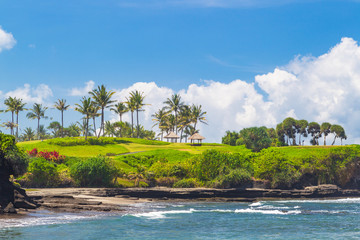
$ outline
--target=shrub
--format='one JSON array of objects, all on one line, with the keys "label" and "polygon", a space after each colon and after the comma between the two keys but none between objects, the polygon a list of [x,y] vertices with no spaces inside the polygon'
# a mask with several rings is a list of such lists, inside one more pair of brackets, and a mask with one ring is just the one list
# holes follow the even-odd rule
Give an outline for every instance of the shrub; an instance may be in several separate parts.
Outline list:
[{"label": "shrub", "polygon": [[159,186],[172,187],[177,180],[175,177],[161,177],[156,179],[156,185]]},{"label": "shrub", "polygon": [[102,157],[96,157],[92,158],[89,158],[85,160],[77,162],[70,167],[70,174],[71,176],[79,186],[109,186],[113,178],[116,174],[116,170],[106,158]]},{"label": "shrub", "polygon": [[251,175],[247,170],[243,169],[232,169],[228,174],[220,176],[213,182],[212,187],[221,188],[231,188],[240,187],[245,185],[251,182]]},{"label": "shrub", "polygon": [[65,159],[65,157],[64,155],[60,155],[59,152],[54,151],[50,151],[50,152],[46,150],[42,151],[38,151],[35,147],[33,150],[27,152],[30,157],[34,157],[43,158],[49,161],[51,161],[57,163],[63,163]]},{"label": "shrub", "polygon": [[175,188],[193,188],[201,186],[201,184],[194,178],[190,178],[188,179],[183,179],[177,182],[172,186]]},{"label": "shrub", "polygon": [[50,162],[43,158],[33,158],[30,163],[29,166],[27,177],[27,185],[29,185],[35,187],[53,187],[58,185],[59,179],[59,178],[55,163]]}]

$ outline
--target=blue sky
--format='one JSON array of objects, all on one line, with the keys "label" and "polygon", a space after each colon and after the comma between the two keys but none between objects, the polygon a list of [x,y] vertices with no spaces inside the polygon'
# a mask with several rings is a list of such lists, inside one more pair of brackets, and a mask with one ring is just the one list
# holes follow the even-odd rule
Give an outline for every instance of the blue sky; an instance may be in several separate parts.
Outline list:
[{"label": "blue sky", "polygon": [[[280,0],[276,1],[254,0],[225,1],[221,0],[181,0],[173,1],[169,0],[125,1],[121,0],[97,1],[92,0],[50,1],[4,1],[0,2],[0,26],[3,31],[12,35],[16,42],[11,48],[0,51],[0,87],[3,97],[28,83],[33,99],[40,90],[34,91],[41,84],[45,84],[53,93],[40,99],[45,103],[53,102],[60,98],[66,98],[73,105],[80,97],[70,95],[72,88],[83,88],[91,79],[96,85],[103,84],[112,89],[117,90],[129,89],[138,82],[155,83],[157,87],[167,88],[166,94],[183,91],[186,100],[197,99],[189,95],[189,85],[194,84],[201,86],[210,86],[208,79],[228,86],[236,79],[254,86],[256,93],[263,97],[265,102],[272,101],[268,92],[255,81],[256,77],[274,72],[276,68],[284,69],[298,76],[295,69],[289,70],[288,66],[299,56],[312,56],[316,58],[329,52],[347,36],[357,42],[360,38],[359,24],[360,20],[360,1],[312,1]],[[312,114],[302,109],[288,107],[279,111],[272,122],[261,123],[260,119],[253,123],[271,126],[275,122],[288,115],[291,110],[300,118],[313,118],[320,121],[326,116],[333,121],[347,126],[348,122],[343,116]],[[219,126],[217,134],[209,134],[214,141],[218,141],[225,128]],[[227,127],[237,130],[247,126],[239,121]],[[246,96],[238,101],[239,108],[246,112]],[[0,116],[1,121],[7,120],[8,116]],[[68,119],[67,123],[74,122],[76,118]],[[353,142],[357,142],[357,136],[352,136]],[[257,113],[265,110],[255,108]],[[224,120],[212,119],[213,122]]]}]

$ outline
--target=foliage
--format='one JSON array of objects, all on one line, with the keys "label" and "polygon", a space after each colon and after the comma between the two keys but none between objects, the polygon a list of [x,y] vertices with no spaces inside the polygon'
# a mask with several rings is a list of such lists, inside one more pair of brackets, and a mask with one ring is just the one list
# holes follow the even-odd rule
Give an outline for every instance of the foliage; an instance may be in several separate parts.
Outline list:
[{"label": "foliage", "polygon": [[25,153],[17,147],[15,143],[15,139],[13,136],[7,135],[0,133],[0,175],[8,177],[11,175],[17,176],[22,174],[26,171],[28,164],[28,159]]},{"label": "foliage", "polygon": [[271,142],[272,142],[267,132],[267,131],[266,127],[252,127],[250,128],[246,128],[240,131],[240,136],[247,148],[251,149],[256,152],[260,151],[261,149],[270,147]]},{"label": "foliage", "polygon": [[77,185],[85,187],[86,186],[107,186],[111,185],[111,180],[115,177],[116,171],[112,164],[111,164],[109,160],[104,157],[92,157],[94,158],[89,158],[85,160],[77,162],[70,167],[70,173],[72,178],[73,178]]},{"label": "foliage", "polygon": [[224,175],[220,175],[212,182],[211,182],[210,186],[217,188],[234,188],[244,186],[252,181],[251,180],[251,173],[245,169],[238,168],[236,169],[231,169],[229,173]]},{"label": "foliage", "polygon": [[176,188],[190,188],[201,187],[199,186],[203,185],[194,178],[190,178],[188,179],[183,179],[175,183],[174,183],[173,187]]},{"label": "foliage", "polygon": [[28,173],[27,177],[30,185],[34,187],[53,187],[58,185],[59,180],[59,176],[56,168],[57,166],[55,163],[47,161],[46,159],[39,157],[41,158],[33,158],[30,163],[29,166]]},{"label": "foliage", "polygon": [[239,133],[235,132],[236,131],[230,132],[232,131],[226,131],[226,135],[222,138],[222,142],[223,144],[227,144],[233,146],[237,145],[236,142],[239,138]]}]

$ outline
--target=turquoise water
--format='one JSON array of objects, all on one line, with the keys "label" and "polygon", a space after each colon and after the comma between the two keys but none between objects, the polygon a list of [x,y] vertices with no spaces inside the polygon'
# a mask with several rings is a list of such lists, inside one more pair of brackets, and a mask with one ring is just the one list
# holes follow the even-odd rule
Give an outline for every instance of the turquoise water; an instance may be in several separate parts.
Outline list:
[{"label": "turquoise water", "polygon": [[81,214],[55,213],[44,211],[31,214],[27,217],[23,218],[0,219],[0,239],[113,239],[360,239],[360,197],[351,199],[325,200],[266,201],[254,203],[206,203],[202,202],[190,203],[162,203],[140,204],[131,208],[127,214],[82,213]]}]

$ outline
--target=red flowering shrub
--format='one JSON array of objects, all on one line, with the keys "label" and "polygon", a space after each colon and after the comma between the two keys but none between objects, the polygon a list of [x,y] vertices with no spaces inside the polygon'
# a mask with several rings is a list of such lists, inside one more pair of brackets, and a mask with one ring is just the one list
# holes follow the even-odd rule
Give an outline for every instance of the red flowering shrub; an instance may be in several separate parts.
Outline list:
[{"label": "red flowering shrub", "polygon": [[65,160],[65,156],[64,155],[60,155],[59,152],[54,151],[50,151],[50,152],[46,150],[42,151],[38,151],[35,147],[33,150],[27,152],[30,157],[41,157],[49,161],[51,161],[57,163],[61,163]]}]

